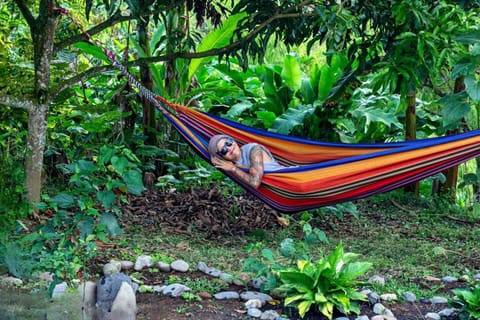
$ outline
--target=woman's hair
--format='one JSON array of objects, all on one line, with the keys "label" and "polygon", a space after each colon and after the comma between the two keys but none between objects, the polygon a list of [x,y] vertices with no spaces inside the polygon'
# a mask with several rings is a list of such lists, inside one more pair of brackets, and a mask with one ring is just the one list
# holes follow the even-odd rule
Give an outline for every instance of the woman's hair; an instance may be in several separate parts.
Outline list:
[{"label": "woman's hair", "polygon": [[222,134],[218,134],[220,135],[215,135],[210,138],[208,147],[208,151],[211,156],[217,156],[218,150],[218,142],[222,139],[226,139],[231,138],[230,136]]}]

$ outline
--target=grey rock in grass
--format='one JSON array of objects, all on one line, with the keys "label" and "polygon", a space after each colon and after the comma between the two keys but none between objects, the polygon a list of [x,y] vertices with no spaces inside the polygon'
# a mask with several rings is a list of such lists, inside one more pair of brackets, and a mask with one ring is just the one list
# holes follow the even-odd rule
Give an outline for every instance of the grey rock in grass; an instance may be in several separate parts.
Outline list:
[{"label": "grey rock in grass", "polygon": [[103,266],[103,273],[104,275],[108,275],[120,272],[122,268],[122,265],[120,261],[113,261],[113,260]]},{"label": "grey rock in grass", "polygon": [[430,312],[431,313],[428,313],[424,316],[425,320],[440,320],[441,318],[441,316],[439,314]]},{"label": "grey rock in grass", "polygon": [[410,292],[404,292],[402,295],[403,298],[408,302],[412,303],[416,301],[416,295]]},{"label": "grey rock in grass", "polygon": [[276,311],[272,310],[265,310],[260,317],[261,320],[274,320],[279,319],[280,316]]},{"label": "grey rock in grass", "polygon": [[456,311],[455,309],[451,308],[446,308],[442,310],[437,313],[442,317],[447,317],[447,318],[452,316],[455,315]]},{"label": "grey rock in grass", "polygon": [[446,276],[442,278],[441,281],[445,283],[451,283],[458,282],[458,278],[451,276]]},{"label": "grey rock in grass", "polygon": [[111,311],[112,305],[121,287],[124,282],[130,286],[133,292],[132,282],[130,278],[126,275],[122,273],[117,273],[101,277],[97,283],[96,287],[97,303],[97,310],[103,315],[107,316]]},{"label": "grey rock in grass", "polygon": [[189,269],[189,264],[183,260],[179,259],[180,260],[176,260],[171,263],[170,266],[173,270],[180,272],[187,272]]},{"label": "grey rock in grass", "polygon": [[380,297],[381,300],[386,301],[396,301],[398,298],[396,294],[390,293],[385,293],[387,294],[382,294]]},{"label": "grey rock in grass", "polygon": [[126,282],[122,282],[121,286],[113,303],[111,309],[110,315],[110,319],[115,320],[135,320],[137,311],[136,300],[135,294],[133,288]]},{"label": "grey rock in grass", "polygon": [[171,271],[171,267],[170,264],[165,262],[160,261],[158,262],[157,263],[157,267],[158,267],[160,271],[167,273]]},{"label": "grey rock in grass", "polygon": [[124,260],[120,261],[121,265],[121,269],[124,270],[132,270],[134,267],[135,263],[131,261],[127,260]]},{"label": "grey rock in grass", "polygon": [[247,310],[248,317],[249,316],[255,318],[260,318],[261,314],[262,316],[262,311],[256,308],[251,308]]},{"label": "grey rock in grass", "polygon": [[208,265],[204,262],[198,262],[196,268],[197,270],[205,273],[208,268]]},{"label": "grey rock in grass", "polygon": [[259,299],[251,299],[247,301],[246,300],[245,305],[244,303],[246,309],[255,308],[261,308],[263,305],[262,301]]},{"label": "grey rock in grass", "polygon": [[256,289],[260,289],[262,284],[266,281],[266,277],[262,276],[257,278],[252,281],[252,286]]},{"label": "grey rock in grass", "polygon": [[362,315],[360,316],[355,318],[355,320],[369,320],[369,317],[364,315]]},{"label": "grey rock in grass", "polygon": [[63,282],[56,285],[55,286],[52,293],[52,298],[56,298],[64,295],[65,294],[68,287],[67,283],[65,282]]},{"label": "grey rock in grass", "polygon": [[446,304],[448,303],[448,299],[444,297],[434,296],[436,297],[432,297],[430,300],[432,304]]},{"label": "grey rock in grass", "polygon": [[381,276],[377,275],[374,275],[368,279],[368,283],[376,284],[383,285],[381,286],[385,285],[385,278]]},{"label": "grey rock in grass", "polygon": [[182,284],[173,283],[175,284],[166,285],[163,289],[162,292],[163,295],[174,297],[178,297],[182,295],[184,293],[191,290],[190,288]]},{"label": "grey rock in grass", "polygon": [[134,270],[139,271],[141,271],[143,268],[150,267],[153,265],[152,259],[150,256],[146,255],[137,257],[134,267]]},{"label": "grey rock in grass", "polygon": [[367,295],[367,297],[368,299],[371,304],[375,304],[379,302],[380,301],[380,297],[376,292],[372,292]]},{"label": "grey rock in grass", "polygon": [[228,300],[239,299],[240,296],[238,292],[234,291],[223,291],[215,294],[214,293],[214,298],[218,300]]},{"label": "grey rock in grass", "polygon": [[253,291],[245,291],[240,294],[240,298],[244,301],[247,301],[251,299],[258,299],[264,304],[268,301],[270,301],[274,299],[269,295],[264,293]]}]

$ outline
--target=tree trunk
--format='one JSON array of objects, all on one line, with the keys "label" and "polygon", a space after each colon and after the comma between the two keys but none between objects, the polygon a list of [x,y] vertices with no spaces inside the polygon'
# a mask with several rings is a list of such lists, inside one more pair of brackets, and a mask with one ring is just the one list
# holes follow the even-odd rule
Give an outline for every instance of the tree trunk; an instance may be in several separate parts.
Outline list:
[{"label": "tree trunk", "polygon": [[[40,7],[38,18],[30,24],[31,31],[34,48],[34,66],[35,70],[34,89],[34,101],[36,102],[29,111],[27,148],[28,152],[26,162],[26,177],[27,199],[32,205],[40,201],[42,182],[42,171],[46,137],[48,111],[50,102],[49,96],[50,82],[50,65],[53,52],[54,38],[58,17],[56,13],[49,9],[56,7],[56,2],[52,0],[44,0],[40,2]],[[36,215],[37,211],[34,209],[33,214]]]},{"label": "tree trunk", "polygon": [[[409,90],[407,94],[407,100],[406,121],[406,140],[416,140],[416,92],[414,88]],[[413,192],[417,196],[419,196],[419,181],[408,185],[404,188],[406,192]]]},{"label": "tree trunk", "polygon": [[[442,194],[449,195],[450,201],[455,201],[456,188],[458,179],[458,166],[454,166],[442,172],[446,176],[446,180],[444,184],[440,184],[440,190],[439,190]],[[465,90],[464,77],[462,76],[455,79],[454,93],[458,93]],[[460,132],[460,128],[455,130],[450,130],[446,132],[446,136],[447,135],[455,134]]]}]

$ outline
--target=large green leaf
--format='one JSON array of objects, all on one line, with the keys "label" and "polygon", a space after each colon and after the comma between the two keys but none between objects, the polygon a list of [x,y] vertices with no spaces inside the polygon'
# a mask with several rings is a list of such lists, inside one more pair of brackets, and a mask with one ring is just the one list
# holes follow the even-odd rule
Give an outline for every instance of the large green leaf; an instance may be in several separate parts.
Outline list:
[{"label": "large green leaf", "polygon": [[294,91],[298,91],[302,85],[302,74],[299,62],[294,56],[290,55],[286,55],[284,59],[283,69],[281,74],[282,78],[288,86],[290,88]]},{"label": "large green leaf", "polygon": [[271,131],[283,134],[288,134],[297,126],[303,125],[304,119],[309,116],[313,113],[315,109],[313,105],[297,105],[296,108],[291,107],[284,113],[275,120],[271,127]]},{"label": "large green leaf", "polygon": [[[237,26],[238,22],[246,16],[246,13],[240,13],[231,16],[223,22],[222,26],[207,35],[198,46],[196,50],[198,52],[202,52],[221,47],[228,45],[229,42]],[[191,79],[198,68],[212,59],[212,57],[203,57],[205,58],[192,59],[189,65],[188,79]]]},{"label": "large green leaf", "polygon": [[116,199],[116,197],[113,191],[111,190],[105,190],[103,191],[101,190],[97,192],[97,198],[102,204],[105,209],[105,210],[109,210]]},{"label": "large green leaf", "polygon": [[342,281],[351,281],[362,275],[371,268],[372,264],[367,262],[354,262],[347,264],[343,267],[341,271],[340,270],[339,279]]},{"label": "large green leaf", "polygon": [[94,45],[84,42],[78,42],[73,45],[73,46],[77,48],[86,54],[90,56],[92,56],[100,60],[110,63],[108,59],[104,53],[98,46]]},{"label": "large green leaf", "polygon": [[72,207],[75,203],[75,199],[69,194],[63,193],[61,193],[51,198],[51,201],[61,208],[67,208]]},{"label": "large green leaf", "polygon": [[117,235],[121,233],[122,233],[122,229],[119,226],[116,218],[113,214],[109,213],[105,213],[100,216],[100,223],[105,225],[107,228],[108,232],[112,235]]},{"label": "large green leaf", "polygon": [[140,172],[135,170],[129,170],[122,176],[128,191],[129,192],[135,195],[141,195],[144,189],[144,186],[142,176]]},{"label": "large green leaf", "polygon": [[475,102],[479,102],[480,100],[480,82],[473,76],[467,76],[464,81],[465,81],[466,90],[468,94]]},{"label": "large green leaf", "polygon": [[280,279],[284,284],[288,284],[291,288],[295,288],[299,292],[305,293],[311,291],[314,283],[313,279],[307,275],[301,272],[297,271],[281,271],[279,275]]},{"label": "large green leaf", "polygon": [[447,130],[452,130],[457,128],[460,124],[462,119],[467,116],[471,109],[470,105],[466,101],[468,95],[464,92],[459,93],[447,95],[438,101],[443,105],[442,114],[443,112],[443,127]]}]

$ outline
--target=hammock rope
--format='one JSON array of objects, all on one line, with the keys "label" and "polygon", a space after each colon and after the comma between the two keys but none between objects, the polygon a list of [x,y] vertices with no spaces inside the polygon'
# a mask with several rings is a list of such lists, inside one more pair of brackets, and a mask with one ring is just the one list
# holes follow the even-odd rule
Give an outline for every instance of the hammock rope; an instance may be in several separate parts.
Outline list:
[{"label": "hammock rope", "polygon": [[108,59],[144,97],[150,101],[175,128],[201,158],[210,162],[210,156],[207,149],[210,137],[220,133],[230,135],[240,144],[256,142],[268,148],[279,162],[290,167],[277,171],[265,172],[260,186],[257,190],[245,184],[229,172],[223,172],[245,189],[273,208],[281,212],[290,213],[298,212],[347,201],[350,201],[389,191],[428,177],[480,155],[480,130],[442,137],[391,143],[357,144],[328,143],[283,135],[250,127],[210,114],[172,103],[154,93],[139,82],[117,59],[114,53],[106,49],[85,31],[81,25],[63,8],[56,8],[63,14],[67,15],[88,38],[105,53]]}]

